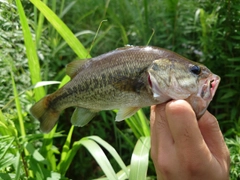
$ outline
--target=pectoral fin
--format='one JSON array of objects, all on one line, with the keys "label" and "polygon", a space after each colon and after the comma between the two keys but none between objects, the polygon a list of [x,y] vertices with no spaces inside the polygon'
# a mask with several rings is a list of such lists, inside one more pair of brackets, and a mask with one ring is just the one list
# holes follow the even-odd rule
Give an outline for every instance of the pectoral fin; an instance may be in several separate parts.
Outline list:
[{"label": "pectoral fin", "polygon": [[139,107],[126,107],[128,108],[123,108],[119,110],[115,119],[115,121],[121,121],[132,116],[133,115],[141,108]]},{"label": "pectoral fin", "polygon": [[84,126],[90,122],[97,114],[98,112],[83,108],[76,108],[71,118],[71,123],[75,126],[83,127]]}]

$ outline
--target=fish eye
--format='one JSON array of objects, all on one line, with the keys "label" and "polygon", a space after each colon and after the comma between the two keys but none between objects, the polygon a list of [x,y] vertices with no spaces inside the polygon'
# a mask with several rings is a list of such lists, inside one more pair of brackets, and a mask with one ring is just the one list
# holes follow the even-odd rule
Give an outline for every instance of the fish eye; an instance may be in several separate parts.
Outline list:
[{"label": "fish eye", "polygon": [[194,65],[190,67],[190,70],[193,74],[198,75],[201,73],[201,68],[199,66],[195,65]]}]

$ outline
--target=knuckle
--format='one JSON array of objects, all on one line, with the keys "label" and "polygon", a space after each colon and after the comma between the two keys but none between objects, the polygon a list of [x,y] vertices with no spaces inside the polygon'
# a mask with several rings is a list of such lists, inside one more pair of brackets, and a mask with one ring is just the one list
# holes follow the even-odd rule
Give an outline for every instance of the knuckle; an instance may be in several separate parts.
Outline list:
[{"label": "knuckle", "polygon": [[168,177],[169,174],[171,174],[172,168],[173,168],[171,164],[170,164],[168,159],[167,159],[162,156],[162,157],[158,159],[157,164],[157,166],[160,171],[164,176]]},{"label": "knuckle", "polygon": [[192,162],[187,164],[187,169],[186,167],[187,171],[188,172],[192,175],[196,175],[200,173],[201,171],[202,173],[202,163],[196,162]]},{"label": "knuckle", "polygon": [[161,172],[162,175],[167,177],[170,173],[171,174],[173,168],[173,164],[171,164],[171,160],[170,160],[169,156],[165,155],[167,154],[161,151],[160,153],[160,151],[158,152],[154,150],[151,150],[151,155],[155,168],[156,169]]}]

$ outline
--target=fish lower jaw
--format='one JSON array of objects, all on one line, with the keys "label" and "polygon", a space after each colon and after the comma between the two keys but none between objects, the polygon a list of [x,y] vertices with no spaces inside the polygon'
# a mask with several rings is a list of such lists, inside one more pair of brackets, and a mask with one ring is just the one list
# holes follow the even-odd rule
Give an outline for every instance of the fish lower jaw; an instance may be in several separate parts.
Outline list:
[{"label": "fish lower jaw", "polygon": [[220,82],[220,77],[216,75],[215,76],[210,82],[210,90],[213,98],[213,96],[214,96]]},{"label": "fish lower jaw", "polygon": [[204,81],[204,82],[200,89],[199,88],[198,96],[199,96],[203,99],[207,101],[211,101],[214,96],[217,89],[220,81],[220,77],[216,75],[213,75],[213,76]]}]

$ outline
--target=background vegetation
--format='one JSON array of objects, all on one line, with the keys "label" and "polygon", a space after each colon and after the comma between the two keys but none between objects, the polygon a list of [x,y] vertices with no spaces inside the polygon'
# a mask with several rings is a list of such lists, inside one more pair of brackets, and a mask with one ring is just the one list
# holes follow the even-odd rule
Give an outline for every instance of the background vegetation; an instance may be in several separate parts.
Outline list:
[{"label": "background vegetation", "polygon": [[[177,0],[124,0],[120,1],[114,0],[90,0],[72,1],[42,0],[31,0],[15,1],[0,0],[0,137],[0,179],[88,179],[99,178],[104,179],[105,175],[111,179],[133,179],[141,172],[141,178],[156,179],[155,171],[151,159],[145,158],[140,164],[138,157],[145,157],[149,151],[149,123],[146,117],[149,117],[149,109],[145,108],[132,118],[120,123],[114,123],[115,111],[101,112],[90,124],[83,128],[73,128],[70,123],[70,119],[73,109],[68,109],[63,113],[57,126],[50,134],[44,135],[39,130],[39,124],[29,113],[29,109],[35,101],[58,88],[57,82],[64,84],[67,80],[64,69],[66,64],[77,58],[83,59],[92,56],[96,56],[127,44],[136,45],[150,45],[157,46],[172,50],[192,60],[202,62],[215,73],[221,76],[221,84],[208,110],[217,117],[231,154],[231,179],[240,179],[240,173],[240,49],[240,5],[238,1],[232,0],[220,0],[216,1],[202,0],[191,1]],[[44,86],[34,89],[35,83],[42,81]]]}]

